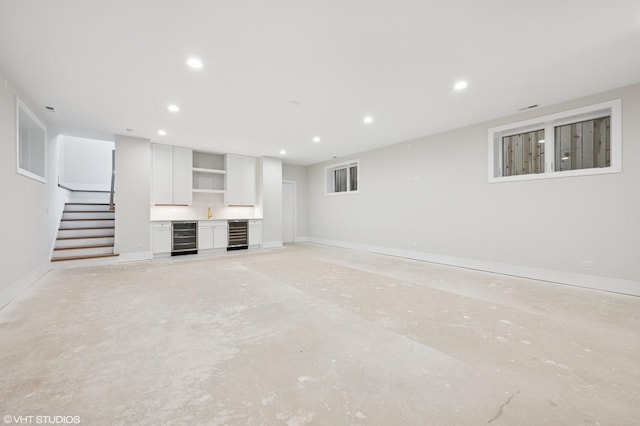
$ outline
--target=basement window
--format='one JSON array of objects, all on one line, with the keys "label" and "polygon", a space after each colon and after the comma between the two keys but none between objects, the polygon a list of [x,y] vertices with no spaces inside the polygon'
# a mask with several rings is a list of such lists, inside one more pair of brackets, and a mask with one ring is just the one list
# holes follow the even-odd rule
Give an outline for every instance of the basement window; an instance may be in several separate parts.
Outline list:
[{"label": "basement window", "polygon": [[46,184],[46,127],[19,98],[16,98],[16,121],[17,137],[16,141],[17,161],[17,173]]},{"label": "basement window", "polygon": [[489,183],[497,182],[588,175],[621,172],[621,100],[619,99],[559,113],[489,129]]},{"label": "basement window", "polygon": [[359,188],[359,161],[357,160],[325,167],[325,195],[339,194],[357,193]]}]

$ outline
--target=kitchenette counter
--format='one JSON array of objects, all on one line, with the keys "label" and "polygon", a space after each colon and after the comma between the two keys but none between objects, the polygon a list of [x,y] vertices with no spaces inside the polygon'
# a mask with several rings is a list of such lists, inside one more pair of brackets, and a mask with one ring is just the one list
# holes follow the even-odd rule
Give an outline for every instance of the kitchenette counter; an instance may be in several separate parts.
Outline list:
[{"label": "kitchenette counter", "polygon": [[[173,247],[177,222],[184,222],[179,226],[186,226],[185,222],[190,222],[190,226],[194,227],[194,236],[197,246],[194,251],[228,250],[242,248],[258,248],[262,246],[262,218],[225,218],[189,219],[184,217],[179,219],[150,219],[152,238],[152,244],[154,256],[167,255],[175,251]],[[241,244],[232,245],[238,237],[238,232],[242,232],[240,238]]]},{"label": "kitchenette counter", "polygon": [[245,218],[247,217],[235,218],[212,218],[207,219],[207,218],[198,219],[188,218],[177,218],[171,219],[167,218],[159,219],[150,219],[150,222],[154,223],[157,222],[176,222],[195,221],[199,222],[214,221],[218,221],[241,220],[261,220],[264,218],[257,217]]}]

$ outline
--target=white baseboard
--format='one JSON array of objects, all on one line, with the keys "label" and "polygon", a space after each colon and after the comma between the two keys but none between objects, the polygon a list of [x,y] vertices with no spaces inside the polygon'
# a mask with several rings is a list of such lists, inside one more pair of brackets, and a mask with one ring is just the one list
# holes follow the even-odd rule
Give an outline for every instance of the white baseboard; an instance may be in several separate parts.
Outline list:
[{"label": "white baseboard", "polygon": [[640,296],[640,282],[609,277],[598,276],[517,265],[471,259],[454,257],[422,252],[348,242],[322,239],[312,237],[308,240],[314,243],[332,246],[359,250],[374,253],[388,255],[470,269],[544,281],[636,296]]},{"label": "white baseboard", "polygon": [[262,247],[263,249],[270,248],[278,248],[283,246],[283,242],[281,241],[271,241],[269,242],[263,242]]},{"label": "white baseboard", "polygon": [[294,240],[294,242],[298,243],[299,242],[307,242],[311,241],[309,237],[305,236],[296,236]]},{"label": "white baseboard", "polygon": [[51,262],[47,261],[44,264],[37,268],[32,270],[19,279],[14,282],[0,292],[0,309],[1,309],[36,282],[49,271]]},{"label": "white baseboard", "polygon": [[143,251],[145,252],[140,252],[122,253],[117,257],[118,263],[131,262],[147,260],[153,259],[153,253],[150,251]]}]

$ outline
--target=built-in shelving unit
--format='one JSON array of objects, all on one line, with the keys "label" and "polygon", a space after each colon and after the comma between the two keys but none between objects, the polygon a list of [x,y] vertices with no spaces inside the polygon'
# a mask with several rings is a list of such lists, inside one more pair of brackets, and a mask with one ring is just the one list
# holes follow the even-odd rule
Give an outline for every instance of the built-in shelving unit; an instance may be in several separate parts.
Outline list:
[{"label": "built-in shelving unit", "polygon": [[225,194],[225,179],[226,171],[224,167],[224,155],[195,151],[193,153],[193,192],[200,193],[216,193]]}]

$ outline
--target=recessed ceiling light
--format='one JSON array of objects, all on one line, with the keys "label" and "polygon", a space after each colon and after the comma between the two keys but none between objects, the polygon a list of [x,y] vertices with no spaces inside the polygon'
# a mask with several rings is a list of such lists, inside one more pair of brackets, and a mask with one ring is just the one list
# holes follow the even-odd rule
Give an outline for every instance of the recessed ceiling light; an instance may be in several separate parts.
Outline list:
[{"label": "recessed ceiling light", "polygon": [[187,64],[192,68],[197,69],[201,69],[203,66],[203,64],[201,60],[195,57],[193,57],[188,59]]},{"label": "recessed ceiling light", "polygon": [[172,104],[168,106],[168,110],[172,112],[176,113],[180,111],[180,109],[177,105],[173,104]]},{"label": "recessed ceiling light", "polygon": [[286,150],[280,150],[280,154],[282,155],[286,155]]},{"label": "recessed ceiling light", "polygon": [[459,81],[455,83],[454,88],[455,90],[460,91],[465,89],[468,87],[468,83],[465,81]]},{"label": "recessed ceiling light", "polygon": [[314,136],[313,138],[313,142],[317,143],[321,141],[321,140],[319,136]]},{"label": "recessed ceiling light", "polygon": [[167,132],[165,130],[161,129],[157,131],[158,134],[162,136],[166,136],[167,134]]},{"label": "recessed ceiling light", "polygon": [[363,120],[364,123],[367,124],[371,124],[373,122],[373,118],[370,116],[365,116]]}]

